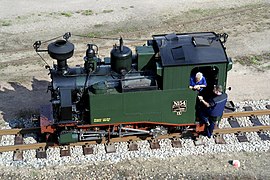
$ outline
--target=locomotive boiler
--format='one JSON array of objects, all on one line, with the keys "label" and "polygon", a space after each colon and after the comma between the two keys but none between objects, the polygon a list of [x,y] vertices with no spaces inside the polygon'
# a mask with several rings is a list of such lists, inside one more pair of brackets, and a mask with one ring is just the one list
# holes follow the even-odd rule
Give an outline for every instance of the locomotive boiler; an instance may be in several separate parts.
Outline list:
[{"label": "locomotive boiler", "polygon": [[45,51],[57,62],[53,67],[48,67],[52,81],[48,87],[51,93],[51,99],[49,104],[41,106],[39,119],[42,135],[48,140],[52,138],[57,140],[61,145],[79,141],[99,140],[116,136],[147,135],[156,136],[174,131],[181,131],[188,127],[198,131],[202,131],[201,125],[196,122],[196,114],[195,110],[197,93],[189,89],[189,78],[198,72],[202,72],[207,81],[207,86],[204,90],[206,94],[210,93],[214,85],[220,84],[226,87],[227,73],[232,67],[232,61],[227,56],[224,45],[228,34],[217,34],[213,32],[199,32],[201,33],[169,34],[155,35],[144,45],[135,47],[135,52],[125,45],[121,37],[118,45],[114,44],[109,57],[102,59],[98,57],[98,46],[94,44],[88,44],[85,56],[82,65],[74,67],[69,67],[67,62],[73,55],[75,47],[69,40],[70,34],[65,34],[63,39],[50,43],[46,50],[40,50],[41,41],[35,42],[34,47],[38,53]]}]

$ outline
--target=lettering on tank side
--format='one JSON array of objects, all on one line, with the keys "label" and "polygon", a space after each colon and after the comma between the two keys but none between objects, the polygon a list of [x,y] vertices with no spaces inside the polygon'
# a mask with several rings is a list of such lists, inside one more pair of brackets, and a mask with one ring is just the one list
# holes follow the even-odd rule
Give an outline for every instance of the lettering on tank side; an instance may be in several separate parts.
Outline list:
[{"label": "lettering on tank side", "polygon": [[110,118],[94,118],[94,120],[93,120],[95,123],[100,122],[108,122],[112,119]]}]

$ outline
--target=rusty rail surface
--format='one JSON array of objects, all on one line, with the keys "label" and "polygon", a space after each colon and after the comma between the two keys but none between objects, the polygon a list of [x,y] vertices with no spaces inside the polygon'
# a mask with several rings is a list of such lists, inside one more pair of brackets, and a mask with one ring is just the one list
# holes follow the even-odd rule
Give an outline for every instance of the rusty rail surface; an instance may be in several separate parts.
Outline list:
[{"label": "rusty rail surface", "polygon": [[34,127],[32,128],[22,128],[6,129],[1,129],[0,132],[0,136],[3,135],[9,135],[24,134],[35,133],[39,131],[40,131],[40,127]]},{"label": "rusty rail surface", "polygon": [[[45,149],[49,147],[57,147],[57,145],[50,143],[37,143],[33,144],[24,144],[16,145],[0,146],[0,152],[13,151],[30,150]],[[229,134],[233,133],[254,132],[268,131],[270,130],[270,126],[255,126],[251,127],[244,127],[234,128],[216,129],[214,130],[214,134]],[[255,111],[235,112],[229,113],[225,113],[222,118],[242,117],[268,115],[270,114],[270,110],[259,110]],[[102,144],[120,142],[138,141],[143,140],[154,140],[154,138],[152,137],[147,137],[145,136],[144,138],[139,136],[128,136],[126,137],[121,137],[111,138],[109,142],[104,137],[100,143]],[[40,128],[18,128],[16,129],[4,129],[0,130],[0,135],[12,135],[21,134],[34,133],[40,131]],[[157,137],[156,140],[171,138],[181,138],[183,134],[179,133],[171,133],[173,134],[162,135]],[[98,143],[95,141],[84,141],[82,142],[72,143],[68,146],[75,146],[94,145]]]},{"label": "rusty rail surface", "polygon": [[[265,110],[247,111],[240,112],[236,112],[224,113],[222,117],[223,118],[243,117],[253,116],[270,115],[270,109],[265,109]],[[22,134],[35,133],[39,131],[40,131],[40,127],[34,127],[32,128],[23,128],[5,129],[1,129],[0,132],[0,136],[3,135],[11,135]]]},{"label": "rusty rail surface", "polygon": [[[270,110],[268,109],[265,110],[250,111],[238,112],[224,113],[222,118],[242,117],[254,116],[269,115],[270,115]],[[4,129],[0,130],[0,136],[3,135],[13,135],[20,134],[35,133],[39,131],[40,131],[40,127],[34,127],[32,128],[20,128],[8,129]]]},{"label": "rusty rail surface", "polygon": [[226,118],[239,117],[257,116],[265,115],[269,115],[270,113],[270,109],[266,109],[264,110],[248,111],[239,112],[235,112],[225,113],[223,114],[222,118]]},{"label": "rusty rail surface", "polygon": [[[52,143],[35,143],[33,144],[24,144],[16,145],[0,146],[0,153],[2,152],[13,151],[32,150],[45,149],[49,147],[61,147],[57,145]],[[110,143],[120,142],[137,141],[141,140],[143,139],[142,138],[135,136],[131,136],[129,137],[125,137],[119,138],[121,137],[113,138],[110,141]],[[95,141],[82,141],[84,142],[71,143],[67,146],[75,147],[74,146],[93,145],[97,144],[97,142]],[[179,133],[174,133],[172,134],[162,135],[157,138],[158,139],[163,139],[176,137],[178,136],[179,138],[181,134]],[[104,144],[108,143],[108,142],[105,138],[99,143]],[[151,137],[146,137],[146,138],[142,140],[153,140],[155,138]]]},{"label": "rusty rail surface", "polygon": [[213,133],[216,134],[227,134],[236,133],[249,132],[253,132],[268,131],[270,130],[270,126],[255,126],[251,127],[246,127],[232,128],[216,129],[215,128]]},{"label": "rusty rail surface", "polygon": [[0,152],[13,151],[29,150],[45,149],[48,145],[47,143],[36,143],[34,144],[28,144],[12,145],[4,146],[0,146]]},{"label": "rusty rail surface", "polygon": [[[60,147],[56,145],[51,143],[36,143],[34,144],[24,144],[18,145],[0,146],[0,152],[12,151],[33,150],[41,149],[45,149],[49,147]],[[163,135],[159,136],[155,139],[153,137],[149,137],[141,138],[136,136],[124,137],[119,137],[110,139],[109,143],[122,142],[137,141],[146,140],[158,140],[172,138],[181,138],[181,133],[175,133],[171,134]],[[270,130],[270,126],[256,126],[252,127],[246,127],[236,128],[216,129],[214,130],[214,134],[229,134],[234,133],[253,132],[266,131]],[[95,141],[84,141],[82,142],[72,143],[68,146],[74,147],[75,146],[94,145],[98,143]],[[104,144],[108,143],[108,142],[105,138],[99,143]]]}]

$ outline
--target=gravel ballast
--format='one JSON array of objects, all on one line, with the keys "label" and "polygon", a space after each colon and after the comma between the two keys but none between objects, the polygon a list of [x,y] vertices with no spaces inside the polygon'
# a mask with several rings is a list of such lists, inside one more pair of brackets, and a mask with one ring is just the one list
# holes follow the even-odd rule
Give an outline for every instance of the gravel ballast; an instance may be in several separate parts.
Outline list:
[{"label": "gravel ballast", "polygon": [[[218,176],[235,176],[238,171],[242,171],[241,175],[264,177],[270,175],[270,173],[262,174],[256,174],[257,172],[252,173],[247,170],[252,163],[252,158],[258,154],[257,161],[265,158],[262,156],[269,156],[270,141],[262,141],[256,133],[246,133],[249,142],[239,142],[234,134],[223,135],[227,144],[215,144],[214,138],[209,138],[202,136],[200,138],[205,145],[196,146],[191,138],[181,139],[182,148],[173,148],[169,139],[160,140],[160,149],[151,150],[148,141],[138,141],[139,151],[128,151],[128,143],[123,142],[119,143],[115,143],[116,149],[116,153],[106,153],[104,144],[100,144],[94,145],[94,154],[83,156],[82,147],[75,147],[71,148],[71,157],[60,157],[60,148],[49,148],[47,151],[47,159],[36,159],[34,150],[23,151],[24,161],[12,161],[13,152],[5,152],[1,154],[0,166],[7,169],[18,168],[22,171],[26,169],[31,169],[36,172],[41,176],[50,169],[55,169],[59,170],[61,175],[62,170],[69,171],[70,165],[87,176],[108,178],[122,178],[126,176],[132,178],[135,173],[140,177],[150,176],[154,178],[165,176],[166,173],[156,167],[161,165],[149,166],[149,162],[156,163],[163,163],[174,167],[175,171],[169,170],[168,178],[191,177],[196,177],[196,174],[192,175],[191,170],[181,171],[183,166],[190,166],[205,163],[205,167],[196,167],[207,171],[199,176],[211,176],[211,172]],[[258,101],[256,102],[249,101],[236,104],[237,111],[242,111],[244,106],[252,106],[254,110],[264,108],[270,101]],[[14,136],[2,136],[1,145],[11,145],[14,140]],[[212,169],[209,163],[222,163],[225,169],[225,172]],[[251,126],[252,124],[248,118],[242,117],[238,121],[241,126]],[[229,162],[235,159],[240,160],[241,166],[237,171]],[[269,125],[269,116],[262,116],[258,119],[264,124]],[[219,128],[228,128],[230,126],[226,119],[222,119]],[[27,144],[36,142],[33,136],[29,136],[23,140]],[[143,165],[134,169],[125,164],[131,164],[138,163]],[[91,167],[95,171],[85,172],[81,171],[77,166],[81,167],[82,169]],[[78,172],[73,172],[72,176],[83,175]],[[151,169],[148,171],[140,169],[145,166]],[[22,121],[29,126],[31,124],[26,120]],[[222,157],[224,157],[221,162],[216,162]],[[10,124],[15,124],[19,122],[16,119],[15,123],[10,122]],[[114,169],[101,171],[98,167],[102,169]],[[132,170],[133,174],[125,173]],[[10,171],[15,177],[17,173],[11,172]],[[34,173],[28,176],[35,177]],[[178,161],[182,162],[182,165],[177,163]],[[265,162],[265,166],[270,166]],[[62,173],[64,178],[66,173]],[[227,171],[228,175],[223,174]],[[122,172],[121,169],[127,170]],[[238,157],[238,153],[242,155]],[[98,176],[100,172],[102,176]],[[250,158],[245,157],[250,155]],[[260,167],[260,164],[255,165]]]}]

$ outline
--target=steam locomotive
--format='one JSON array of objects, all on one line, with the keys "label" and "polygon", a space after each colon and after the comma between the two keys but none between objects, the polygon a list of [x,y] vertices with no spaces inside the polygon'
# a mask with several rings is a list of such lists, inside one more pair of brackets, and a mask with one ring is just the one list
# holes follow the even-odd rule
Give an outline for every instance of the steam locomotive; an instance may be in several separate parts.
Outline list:
[{"label": "steam locomotive", "polygon": [[48,87],[51,93],[51,99],[49,104],[41,106],[39,120],[42,135],[48,140],[52,138],[57,140],[59,144],[67,144],[80,141],[96,141],[104,138],[140,135],[147,135],[155,137],[175,131],[182,131],[189,127],[198,132],[203,131],[202,125],[196,122],[196,115],[195,111],[197,92],[189,89],[189,79],[198,72],[202,72],[207,81],[207,87],[205,93],[210,93],[214,85],[220,84],[226,87],[227,73],[232,67],[232,61],[227,56],[224,44],[227,40],[228,34],[217,34],[213,32],[198,32],[200,33],[170,34],[153,35],[151,40],[147,40],[146,45],[137,46],[134,52],[125,45],[121,37],[118,45],[114,45],[108,58],[100,59],[98,53],[98,46],[94,44],[89,44],[81,66],[69,67],[67,61],[74,54],[74,45],[69,40],[71,34],[67,33],[60,39],[49,44],[45,50],[40,49],[42,42],[38,41],[33,44],[36,52],[48,52],[51,58],[58,62],[51,67],[47,66],[51,77],[51,81]]}]

